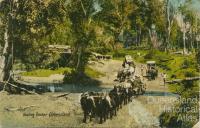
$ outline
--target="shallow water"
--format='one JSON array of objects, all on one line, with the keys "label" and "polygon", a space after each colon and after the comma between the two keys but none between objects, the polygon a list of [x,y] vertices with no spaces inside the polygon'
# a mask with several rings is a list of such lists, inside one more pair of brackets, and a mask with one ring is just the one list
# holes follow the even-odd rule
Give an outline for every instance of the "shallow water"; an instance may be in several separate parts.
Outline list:
[{"label": "shallow water", "polygon": [[180,95],[169,92],[153,91],[146,91],[144,95],[145,96],[167,96],[176,97],[180,97],[178,96]]},{"label": "shallow water", "polygon": [[80,85],[68,84],[48,84],[44,85],[40,85],[35,87],[35,89],[44,93],[47,92],[67,92],[76,93],[80,93],[88,91],[103,92],[107,92],[111,90],[113,88],[108,88],[97,86],[93,86],[87,85],[89,86],[84,85]]}]

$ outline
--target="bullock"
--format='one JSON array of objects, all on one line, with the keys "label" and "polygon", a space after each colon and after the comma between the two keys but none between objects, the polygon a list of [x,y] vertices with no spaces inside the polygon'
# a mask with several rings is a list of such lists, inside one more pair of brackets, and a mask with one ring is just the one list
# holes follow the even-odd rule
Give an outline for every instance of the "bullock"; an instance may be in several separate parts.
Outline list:
[{"label": "bullock", "polygon": [[100,97],[99,103],[97,104],[99,112],[100,119],[100,123],[104,122],[103,121],[105,122],[108,117],[109,119],[109,114],[111,119],[112,119],[113,115],[116,115],[116,103],[114,99],[109,95],[105,94],[104,96]]},{"label": "bullock", "polygon": [[100,117],[100,123],[103,123],[104,120],[104,123],[109,116],[112,120],[113,115],[116,115],[116,103],[114,99],[114,98],[107,94],[91,92],[85,94],[85,93],[81,95],[81,106],[84,113],[84,117],[83,122],[86,122],[87,117],[90,117],[90,122],[93,116],[97,116]]},{"label": "bullock", "polygon": [[89,94],[85,93],[84,92],[81,96],[80,103],[81,103],[81,107],[83,111],[84,115],[83,122],[86,123],[87,121],[87,117],[91,118],[90,119],[90,122],[92,120],[92,116],[94,116],[95,110],[95,106],[96,108],[93,97],[89,96]]}]

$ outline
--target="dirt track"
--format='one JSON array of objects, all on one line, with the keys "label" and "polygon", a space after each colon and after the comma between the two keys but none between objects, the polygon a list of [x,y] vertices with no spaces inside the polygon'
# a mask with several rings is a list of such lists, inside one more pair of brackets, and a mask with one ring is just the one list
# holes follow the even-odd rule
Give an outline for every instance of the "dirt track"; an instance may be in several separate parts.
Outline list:
[{"label": "dirt track", "polygon": [[[47,93],[43,95],[8,95],[2,92],[0,94],[0,128],[10,128],[43,127],[104,127],[125,128],[123,127],[131,128],[129,127],[138,128],[150,128],[159,127],[159,116],[162,112],[164,108],[172,105],[172,102],[169,102],[169,99],[173,100],[175,97],[169,93],[167,87],[163,86],[162,80],[160,77],[154,81],[148,81],[145,79],[147,86],[147,92],[144,96],[140,96],[134,99],[132,102],[125,106],[117,113],[118,115],[111,120],[107,120],[104,124],[98,124],[99,119],[93,119],[93,121],[86,124],[82,123],[83,116],[79,101],[80,97],[80,93],[73,93],[69,94],[66,98],[54,98],[58,95],[61,93]],[[106,61],[90,66],[106,74],[106,76],[98,79],[102,82],[101,88],[112,88],[114,84],[113,80],[116,78],[116,74],[121,66],[122,62],[120,61],[110,60],[112,61]],[[24,108],[31,105],[35,105],[35,107],[31,107],[24,109],[20,109],[16,110],[16,108]],[[140,73],[140,68],[136,68],[138,73]],[[140,67],[140,64],[137,64],[137,67]],[[51,113],[57,113],[57,115],[53,114]],[[7,111],[10,109],[12,111]],[[43,112],[43,116],[41,115]]]}]

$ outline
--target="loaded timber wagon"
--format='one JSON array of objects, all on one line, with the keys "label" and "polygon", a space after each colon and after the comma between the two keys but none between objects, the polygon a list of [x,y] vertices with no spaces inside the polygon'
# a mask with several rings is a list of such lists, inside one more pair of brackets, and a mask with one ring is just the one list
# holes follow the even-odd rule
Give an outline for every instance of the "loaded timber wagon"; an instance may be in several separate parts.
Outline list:
[{"label": "loaded timber wagon", "polygon": [[126,65],[130,66],[135,67],[135,66],[132,56],[128,55],[126,55],[124,61],[122,65],[125,69]]},{"label": "loaded timber wagon", "polygon": [[158,75],[158,70],[156,66],[156,62],[154,61],[148,61],[146,62],[147,66],[146,76],[147,76],[149,80],[155,80],[155,79]]},{"label": "loaded timber wagon", "polygon": [[124,82],[125,80],[130,78],[131,77],[135,74],[135,65],[133,59],[130,55],[126,55],[122,65],[122,69],[118,71],[117,78],[117,80],[121,81],[119,82]]}]

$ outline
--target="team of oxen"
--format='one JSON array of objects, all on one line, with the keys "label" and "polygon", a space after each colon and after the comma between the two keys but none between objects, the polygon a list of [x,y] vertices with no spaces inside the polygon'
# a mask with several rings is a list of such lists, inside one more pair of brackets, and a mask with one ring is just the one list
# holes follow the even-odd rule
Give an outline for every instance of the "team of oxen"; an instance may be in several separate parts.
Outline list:
[{"label": "team of oxen", "polygon": [[113,89],[107,92],[86,92],[81,95],[81,100],[80,98],[81,105],[84,115],[83,122],[87,122],[88,117],[90,121],[94,118],[96,117],[100,118],[99,124],[105,122],[108,118],[112,119],[114,117],[112,116],[117,116],[117,111],[125,105],[132,101],[133,98],[144,93],[145,93],[146,87],[144,83],[142,81],[140,77],[133,73],[135,72],[133,69],[134,66],[132,61],[127,61],[129,60],[125,58],[125,60],[122,66],[123,66],[123,70],[119,71],[117,77],[119,83],[115,85]]}]

